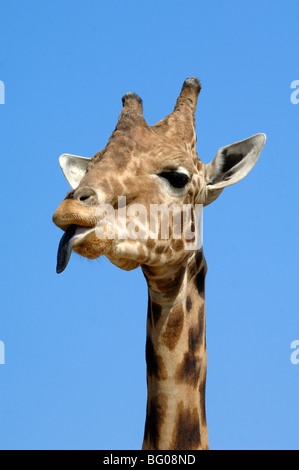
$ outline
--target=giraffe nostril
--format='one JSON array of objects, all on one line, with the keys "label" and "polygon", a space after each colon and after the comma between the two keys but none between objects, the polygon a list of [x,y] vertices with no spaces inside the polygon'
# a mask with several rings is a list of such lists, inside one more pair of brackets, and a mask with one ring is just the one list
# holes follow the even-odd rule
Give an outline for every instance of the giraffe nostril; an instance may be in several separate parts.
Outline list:
[{"label": "giraffe nostril", "polygon": [[74,196],[78,201],[89,204],[95,204],[97,200],[96,193],[93,189],[89,188],[78,188],[75,192]]}]

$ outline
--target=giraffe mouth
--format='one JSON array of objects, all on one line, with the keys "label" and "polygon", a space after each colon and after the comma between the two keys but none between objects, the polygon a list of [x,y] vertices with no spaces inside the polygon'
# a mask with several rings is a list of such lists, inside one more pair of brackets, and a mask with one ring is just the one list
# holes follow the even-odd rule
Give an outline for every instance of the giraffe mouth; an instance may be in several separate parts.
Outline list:
[{"label": "giraffe mouth", "polygon": [[57,255],[57,264],[56,271],[58,274],[64,271],[67,266],[70,259],[74,243],[79,239],[83,237],[86,233],[94,229],[90,227],[84,227],[76,225],[70,225],[65,232],[62,237],[59,244]]}]

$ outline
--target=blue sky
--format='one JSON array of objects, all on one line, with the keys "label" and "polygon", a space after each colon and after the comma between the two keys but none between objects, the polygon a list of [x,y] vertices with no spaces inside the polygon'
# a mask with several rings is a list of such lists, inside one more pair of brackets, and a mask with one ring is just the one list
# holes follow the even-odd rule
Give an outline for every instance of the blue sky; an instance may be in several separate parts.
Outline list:
[{"label": "blue sky", "polygon": [[172,111],[183,82],[189,76],[199,77],[203,85],[196,114],[199,157],[207,164],[221,147],[260,132],[267,133],[267,143],[256,166],[244,181],[225,190],[218,200],[204,210],[204,249],[208,264],[206,288],[208,366],[207,389],[207,415],[211,449],[299,449],[298,410],[299,366],[291,363],[291,343],[299,338],[298,300],[298,198],[297,191],[299,106],[291,103],[291,82],[299,80],[298,57],[298,1],[262,1],[136,1],[54,0],[50,2],[2,0],[0,4],[0,79],[5,85],[5,104],[0,104],[0,135],[2,224],[0,341],[5,345],[5,364],[0,365],[0,449],[139,449],[142,443],[146,401],[145,342],[147,291],[142,271],[122,272],[104,258],[94,262],[73,255],[66,271],[58,276],[55,271],[57,248],[61,233],[51,222],[52,214],[69,189],[58,164],[58,156],[65,152],[89,157],[104,147],[116,123],[123,93],[134,91],[143,98],[145,119],[152,125]]}]

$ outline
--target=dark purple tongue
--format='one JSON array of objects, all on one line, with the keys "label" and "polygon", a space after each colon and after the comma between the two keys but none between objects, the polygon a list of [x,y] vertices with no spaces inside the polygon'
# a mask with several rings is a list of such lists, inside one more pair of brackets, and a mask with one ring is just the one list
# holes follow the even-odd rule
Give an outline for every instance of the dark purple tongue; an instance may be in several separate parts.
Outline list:
[{"label": "dark purple tongue", "polygon": [[72,239],[75,233],[76,229],[76,225],[70,225],[63,235],[60,241],[58,249],[57,258],[57,266],[56,271],[57,273],[61,273],[66,267],[69,261],[71,255],[73,243]]}]

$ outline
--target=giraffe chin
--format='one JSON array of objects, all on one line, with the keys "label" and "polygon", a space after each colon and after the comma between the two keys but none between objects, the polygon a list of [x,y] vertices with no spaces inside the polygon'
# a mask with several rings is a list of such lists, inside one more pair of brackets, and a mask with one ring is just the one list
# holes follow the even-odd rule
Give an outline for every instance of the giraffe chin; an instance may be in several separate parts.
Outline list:
[{"label": "giraffe chin", "polygon": [[[71,243],[73,242],[71,249],[81,256],[92,260],[103,256],[107,257],[112,264],[121,269],[127,271],[133,270],[141,266],[142,262],[136,259],[136,255],[134,251],[126,249],[127,245],[121,241],[116,240],[112,238],[98,238],[96,230],[97,227],[89,229],[77,226],[77,229]],[[118,249],[121,245],[124,249]]]},{"label": "giraffe chin", "polygon": [[119,258],[111,256],[107,256],[107,257],[110,261],[112,264],[121,269],[126,271],[130,271],[136,269],[142,265],[138,262],[134,260],[123,258]]}]

